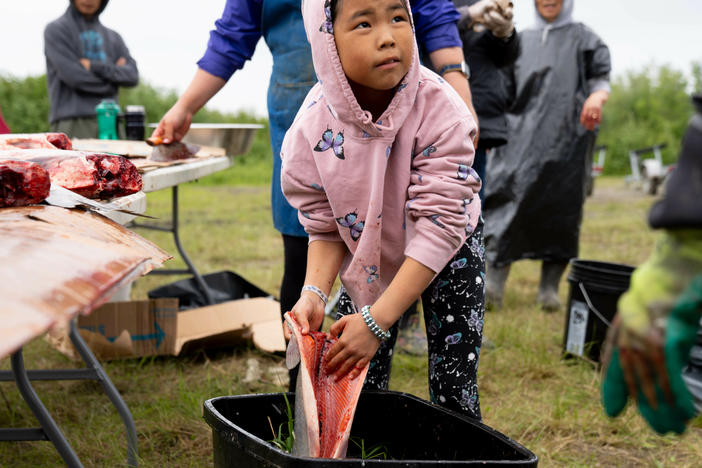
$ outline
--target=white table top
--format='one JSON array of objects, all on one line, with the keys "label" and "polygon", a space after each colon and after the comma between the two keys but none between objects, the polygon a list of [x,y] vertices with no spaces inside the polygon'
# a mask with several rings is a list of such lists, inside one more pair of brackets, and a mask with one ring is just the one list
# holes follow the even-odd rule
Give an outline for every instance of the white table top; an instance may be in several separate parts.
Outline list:
[{"label": "white table top", "polygon": [[142,174],[143,186],[143,192],[151,192],[178,185],[182,183],[192,181],[228,168],[233,164],[232,158],[225,156],[213,157],[194,162],[175,165],[151,170]]}]

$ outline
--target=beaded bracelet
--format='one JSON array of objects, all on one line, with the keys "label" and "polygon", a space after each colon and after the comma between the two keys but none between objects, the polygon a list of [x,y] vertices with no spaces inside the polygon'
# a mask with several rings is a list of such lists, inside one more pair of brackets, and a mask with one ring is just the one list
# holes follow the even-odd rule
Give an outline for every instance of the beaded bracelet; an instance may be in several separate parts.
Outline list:
[{"label": "beaded bracelet", "polygon": [[368,327],[372,332],[380,341],[384,341],[388,340],[391,336],[390,331],[385,331],[381,329],[374,319],[370,314],[370,305],[365,305],[361,310],[362,317],[364,321]]},{"label": "beaded bracelet", "polygon": [[325,305],[328,303],[328,298],[326,294],[321,290],[315,286],[313,285],[306,285],[302,287],[302,292],[307,291],[313,292],[315,294],[322,300]]}]

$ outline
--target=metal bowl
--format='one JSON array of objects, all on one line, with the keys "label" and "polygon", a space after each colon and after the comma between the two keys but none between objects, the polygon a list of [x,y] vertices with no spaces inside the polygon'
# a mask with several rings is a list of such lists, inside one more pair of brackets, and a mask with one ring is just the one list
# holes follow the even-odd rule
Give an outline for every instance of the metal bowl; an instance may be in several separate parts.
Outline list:
[{"label": "metal bowl", "polygon": [[[229,124],[207,123],[192,123],[188,132],[183,139],[184,142],[200,145],[224,148],[228,156],[233,156],[247,153],[251,148],[256,132],[264,126],[257,124],[241,124],[233,123]],[[159,124],[149,124],[154,127]]]}]

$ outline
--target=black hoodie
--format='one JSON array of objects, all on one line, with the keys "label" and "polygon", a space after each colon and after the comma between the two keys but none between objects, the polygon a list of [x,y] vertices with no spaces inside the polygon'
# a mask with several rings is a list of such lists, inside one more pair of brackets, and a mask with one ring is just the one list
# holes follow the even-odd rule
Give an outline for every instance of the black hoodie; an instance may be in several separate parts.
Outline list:
[{"label": "black hoodie", "polygon": [[[102,0],[101,5],[95,15],[88,19],[76,10],[73,0],[63,15],[46,26],[44,33],[45,52],[47,67],[47,81],[50,103],[50,112],[49,119],[51,123],[64,119],[95,116],[95,107],[104,99],[109,98],[117,100],[119,86],[135,86],[138,82],[138,72],[136,64],[120,35],[100,23],[99,16],[109,1]],[[88,58],[92,64],[89,71],[80,64],[80,58]],[[125,57],[127,64],[120,67],[115,64],[120,57]]]},{"label": "black hoodie", "polygon": [[664,198],[655,204],[650,211],[649,222],[653,228],[702,228],[702,94],[692,97],[696,112],[690,120],[683,140],[682,149],[675,169],[666,185],[666,192]]},{"label": "black hoodie", "polygon": [[[515,30],[508,39],[497,38],[488,29],[478,32],[460,25],[459,30],[463,44],[464,55],[471,71],[470,84],[474,107],[478,117],[480,132],[479,146],[483,148],[492,148],[504,145],[508,139],[507,121],[505,114],[511,104],[509,95],[501,69],[512,65],[520,55],[520,42],[519,37]],[[456,7],[473,5],[478,0],[453,0]]]}]

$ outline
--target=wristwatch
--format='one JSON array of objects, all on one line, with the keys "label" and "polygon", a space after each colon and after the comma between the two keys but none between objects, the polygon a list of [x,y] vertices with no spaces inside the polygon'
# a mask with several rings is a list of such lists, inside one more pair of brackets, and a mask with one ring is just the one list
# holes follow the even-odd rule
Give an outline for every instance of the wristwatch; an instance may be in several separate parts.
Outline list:
[{"label": "wristwatch", "polygon": [[470,69],[468,65],[464,60],[460,63],[456,63],[444,65],[439,71],[439,76],[444,76],[446,73],[456,71],[462,73],[468,80],[470,77]]}]

